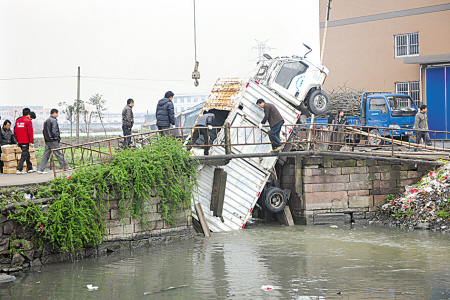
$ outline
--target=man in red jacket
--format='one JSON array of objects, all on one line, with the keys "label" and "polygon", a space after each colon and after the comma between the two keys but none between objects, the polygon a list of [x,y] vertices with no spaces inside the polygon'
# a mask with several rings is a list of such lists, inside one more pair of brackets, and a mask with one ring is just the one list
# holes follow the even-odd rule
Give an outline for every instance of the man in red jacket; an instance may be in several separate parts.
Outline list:
[{"label": "man in red jacket", "polygon": [[21,174],[27,174],[23,170],[23,165],[26,160],[27,165],[28,173],[31,173],[37,171],[33,169],[30,157],[29,149],[30,145],[34,148],[34,141],[33,126],[30,117],[30,108],[24,108],[22,117],[16,120],[14,131],[14,134],[18,143],[18,146],[22,149],[22,153],[21,158],[18,165],[16,174],[20,175]]}]

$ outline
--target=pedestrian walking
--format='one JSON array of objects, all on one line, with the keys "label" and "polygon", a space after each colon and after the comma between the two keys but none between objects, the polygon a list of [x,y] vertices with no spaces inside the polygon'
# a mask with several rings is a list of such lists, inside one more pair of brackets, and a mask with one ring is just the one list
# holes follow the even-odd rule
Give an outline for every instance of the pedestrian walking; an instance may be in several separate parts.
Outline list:
[{"label": "pedestrian walking", "polygon": [[[416,143],[418,144],[420,143],[422,139],[426,145],[431,146],[432,144],[430,140],[428,132],[427,106],[425,105],[421,105],[420,107],[420,111],[416,113],[415,119],[414,128],[416,131]],[[425,130],[426,131],[421,131],[421,130]]]},{"label": "pedestrian walking", "polygon": [[59,113],[57,109],[52,109],[50,112],[50,116],[44,123],[43,130],[43,134],[45,142],[45,150],[38,168],[37,172],[40,174],[44,174],[48,173],[45,169],[52,152],[56,157],[60,165],[61,169],[65,170],[70,168],[69,164],[64,158],[63,154],[58,150],[54,150],[60,148],[60,139],[61,141],[59,126],[57,120]]},{"label": "pedestrian walking", "polygon": [[209,155],[209,151],[210,147],[205,145],[209,145],[209,131],[207,130],[212,130],[212,126],[214,119],[215,121],[215,116],[213,113],[209,113],[206,109],[202,115],[197,122],[195,126],[196,127],[202,127],[200,128],[194,128],[194,132],[193,132],[191,140],[188,144],[189,145],[193,145],[200,137],[200,135],[203,136],[205,148],[204,146],[204,155]]},{"label": "pedestrian walking", "polygon": [[28,173],[36,172],[35,171],[32,166],[31,159],[30,160],[29,146],[34,147],[34,140],[33,125],[30,118],[30,108],[23,108],[23,116],[16,121],[14,130],[14,134],[19,146],[22,151],[21,157],[19,161],[16,173],[17,175],[26,174],[23,170],[23,165],[26,160],[27,165]]},{"label": "pedestrian walking", "polygon": [[259,107],[263,108],[264,112],[264,117],[260,125],[259,123],[259,128],[262,129],[264,124],[268,121],[270,128],[269,137],[271,141],[272,145],[272,152],[280,152],[283,146],[280,140],[280,133],[283,123],[284,125],[284,120],[281,115],[277,109],[274,104],[267,103],[262,99],[258,99],[256,103]]},{"label": "pedestrian walking", "polygon": [[127,104],[124,108],[122,112],[122,127],[124,139],[123,142],[123,149],[130,146],[131,142],[131,137],[129,136],[132,132],[132,128],[134,124],[134,118],[133,114],[132,109],[134,106],[134,100],[130,98],[127,100]]},{"label": "pedestrian walking", "polygon": [[[158,130],[169,129],[171,125],[175,125],[175,120],[173,100],[174,92],[168,91],[162,99],[158,102],[156,110],[156,117],[157,121],[156,123]],[[161,132],[162,136],[170,134],[169,130]]]}]

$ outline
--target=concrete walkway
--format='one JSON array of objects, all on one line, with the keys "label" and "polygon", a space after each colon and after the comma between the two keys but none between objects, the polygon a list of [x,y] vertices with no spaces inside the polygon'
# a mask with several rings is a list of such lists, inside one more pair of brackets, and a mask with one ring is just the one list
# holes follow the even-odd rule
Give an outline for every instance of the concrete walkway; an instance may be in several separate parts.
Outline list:
[{"label": "concrete walkway", "polygon": [[[0,187],[23,186],[46,183],[54,178],[53,172],[49,170],[47,174],[40,174],[36,172],[32,173],[29,173],[21,175],[13,174],[0,174]],[[64,173],[57,173],[57,176],[60,176],[69,174],[73,171],[69,171]]]}]

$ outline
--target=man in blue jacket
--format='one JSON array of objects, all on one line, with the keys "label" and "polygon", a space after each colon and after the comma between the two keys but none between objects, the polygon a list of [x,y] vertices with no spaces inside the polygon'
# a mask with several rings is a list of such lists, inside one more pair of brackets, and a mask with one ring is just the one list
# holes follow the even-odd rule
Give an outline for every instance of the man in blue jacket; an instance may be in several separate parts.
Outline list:
[{"label": "man in blue jacket", "polygon": [[[158,130],[170,129],[170,125],[175,125],[175,120],[173,100],[174,93],[170,91],[165,93],[165,97],[160,100],[157,105],[156,113],[156,117],[157,121],[156,123]],[[161,133],[161,135],[169,135],[171,131],[167,130]]]}]

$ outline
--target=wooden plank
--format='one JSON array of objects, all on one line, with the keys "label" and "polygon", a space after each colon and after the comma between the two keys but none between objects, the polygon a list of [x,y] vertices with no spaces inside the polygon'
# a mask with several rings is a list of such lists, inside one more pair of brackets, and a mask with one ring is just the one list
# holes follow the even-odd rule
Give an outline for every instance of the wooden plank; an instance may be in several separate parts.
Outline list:
[{"label": "wooden plank", "polygon": [[277,213],[277,218],[280,223],[287,226],[295,226],[290,209],[288,205],[286,205],[283,211],[279,213]]},{"label": "wooden plank", "polygon": [[224,198],[225,194],[227,178],[227,172],[222,169],[221,170],[220,174],[219,172],[218,188],[217,195],[214,197],[217,197],[215,204],[215,207],[213,211],[213,216],[218,217],[222,217],[223,211]]},{"label": "wooden plank", "polygon": [[205,237],[211,237],[210,229],[209,228],[207,223],[200,203],[196,203],[195,206],[196,211]]}]

